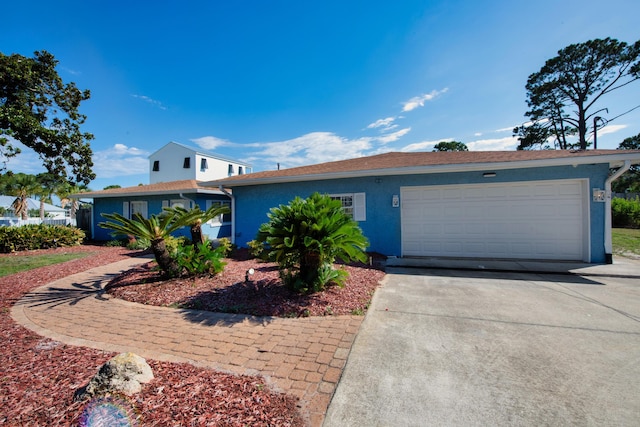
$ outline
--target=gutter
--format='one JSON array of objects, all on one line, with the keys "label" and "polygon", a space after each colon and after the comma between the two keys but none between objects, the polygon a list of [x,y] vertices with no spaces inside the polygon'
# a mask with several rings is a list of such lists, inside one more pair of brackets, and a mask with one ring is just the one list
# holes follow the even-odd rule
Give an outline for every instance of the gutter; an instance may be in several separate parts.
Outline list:
[{"label": "gutter", "polygon": [[637,161],[640,157],[640,153],[634,152],[632,153],[619,153],[576,156],[578,157],[559,157],[547,159],[522,160],[494,162],[423,165],[404,167],[382,168],[331,172],[298,174],[288,174],[286,169],[279,175],[264,177],[254,177],[255,173],[243,175],[241,179],[228,178],[223,180],[215,180],[202,183],[203,187],[213,187],[223,185],[231,187],[316,181],[339,179],[382,176],[444,173],[493,171],[540,167],[565,166],[571,165],[575,167],[586,164],[608,163],[613,167],[618,164],[622,164],[628,160]]},{"label": "gutter", "polygon": [[182,199],[190,201],[192,204],[193,202],[193,207],[198,206],[196,201],[185,196],[184,196],[182,192],[180,192],[179,195],[180,199]]},{"label": "gutter", "polygon": [[630,168],[631,164],[631,160],[625,160],[623,165],[612,175],[606,179],[605,184],[605,240],[604,244],[605,248],[605,260],[606,264],[613,264],[612,247],[612,231],[611,233],[612,225],[611,200],[612,196],[611,189],[611,184]]},{"label": "gutter", "polygon": [[231,193],[222,186],[224,185],[219,185],[219,190],[226,195],[231,199],[231,244],[235,244],[236,217],[235,198],[232,193]]}]

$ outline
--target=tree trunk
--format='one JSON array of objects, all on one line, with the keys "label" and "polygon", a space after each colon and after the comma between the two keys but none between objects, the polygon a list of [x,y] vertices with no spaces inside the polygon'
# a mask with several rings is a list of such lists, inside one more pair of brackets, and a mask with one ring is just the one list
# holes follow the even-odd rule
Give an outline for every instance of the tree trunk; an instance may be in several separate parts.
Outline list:
[{"label": "tree trunk", "polygon": [[192,242],[195,247],[199,244],[203,244],[205,243],[205,239],[203,234],[202,233],[201,226],[202,222],[199,218],[196,222],[197,223],[192,224],[190,229]]},{"label": "tree trunk", "polygon": [[155,259],[163,273],[173,277],[179,273],[179,267],[175,259],[171,255],[167,249],[165,241],[162,237],[159,239],[155,239],[151,241],[151,248],[153,252]]},{"label": "tree trunk", "polygon": [[586,114],[582,104],[581,102],[578,106],[578,128],[580,148],[582,150],[587,150],[586,133],[587,131],[585,114]]},{"label": "tree trunk", "polygon": [[43,223],[44,220],[45,212],[44,200],[41,196],[40,201],[40,219]]},{"label": "tree trunk", "polygon": [[318,277],[318,273],[321,265],[322,264],[320,254],[315,252],[308,252],[303,255],[300,266],[300,276],[307,285],[312,285],[314,280]]}]

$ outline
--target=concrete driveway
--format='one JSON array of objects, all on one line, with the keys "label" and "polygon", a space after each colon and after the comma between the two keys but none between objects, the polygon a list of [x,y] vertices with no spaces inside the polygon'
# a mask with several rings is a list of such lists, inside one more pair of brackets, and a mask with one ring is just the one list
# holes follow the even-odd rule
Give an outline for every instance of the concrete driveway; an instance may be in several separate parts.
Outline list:
[{"label": "concrete driveway", "polygon": [[638,425],[640,421],[640,268],[638,264],[637,276],[620,277],[451,270],[391,268],[383,286],[375,294],[370,310],[355,341],[344,372],[325,418],[324,426],[392,426],[581,425]]}]

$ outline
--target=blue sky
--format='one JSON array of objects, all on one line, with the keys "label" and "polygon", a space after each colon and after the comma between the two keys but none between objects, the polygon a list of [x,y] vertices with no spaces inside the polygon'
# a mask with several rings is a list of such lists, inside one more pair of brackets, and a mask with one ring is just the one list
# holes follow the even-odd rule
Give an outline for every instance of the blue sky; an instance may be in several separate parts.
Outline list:
[{"label": "blue sky", "polygon": [[[89,185],[95,191],[113,183],[126,186],[148,183],[148,156],[171,140],[252,163],[255,171],[302,165],[393,151],[430,151],[437,142],[452,139],[464,142],[472,150],[513,150],[517,144],[510,131],[526,119],[526,79],[566,45],[609,36],[630,43],[639,39],[640,3],[636,0],[584,1],[433,1],[406,0],[378,1],[325,0],[321,2],[264,0],[260,1],[38,1],[4,3],[0,51],[31,56],[35,50],[48,50],[60,61],[58,69],[62,78],[92,92],[80,109],[88,118],[83,129],[96,135],[92,144],[97,179]],[[640,108],[613,120],[598,133],[598,148],[616,148],[623,139],[640,133]],[[609,120],[640,104],[640,81],[604,99]],[[27,151],[7,164],[10,170],[32,173],[42,172],[41,161]]]}]

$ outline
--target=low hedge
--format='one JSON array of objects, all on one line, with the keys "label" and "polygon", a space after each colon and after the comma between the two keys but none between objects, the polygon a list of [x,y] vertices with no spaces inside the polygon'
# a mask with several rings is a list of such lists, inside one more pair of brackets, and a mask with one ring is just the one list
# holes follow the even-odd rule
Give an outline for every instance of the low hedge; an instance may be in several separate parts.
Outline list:
[{"label": "low hedge", "polygon": [[613,227],[624,228],[640,228],[640,199],[637,198],[632,200],[628,200],[620,198],[613,198],[611,203],[612,219],[612,223]]},{"label": "low hedge", "polygon": [[40,225],[28,225],[20,226],[0,227],[0,252],[6,253],[10,252],[27,250],[44,249],[56,247],[75,246],[82,244],[85,237],[84,231],[78,228],[67,226],[38,224]]}]

